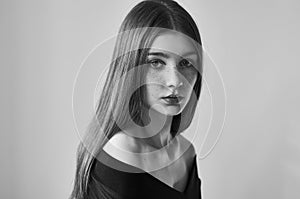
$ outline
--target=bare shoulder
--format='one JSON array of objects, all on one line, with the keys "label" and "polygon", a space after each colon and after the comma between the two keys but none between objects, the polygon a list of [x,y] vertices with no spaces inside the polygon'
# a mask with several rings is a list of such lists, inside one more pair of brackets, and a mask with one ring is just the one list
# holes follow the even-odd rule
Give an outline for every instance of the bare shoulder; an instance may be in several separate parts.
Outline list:
[{"label": "bare shoulder", "polygon": [[108,142],[103,146],[103,150],[111,156],[118,160],[134,166],[138,166],[141,164],[139,159],[133,154],[135,153],[139,153],[140,151],[140,147],[137,142],[135,138],[130,136],[123,132],[118,132],[110,138]]},{"label": "bare shoulder", "polygon": [[[135,153],[139,152],[139,146],[135,138],[130,136],[125,133],[121,131],[117,133],[110,138],[109,142],[115,146],[123,150],[125,150],[129,152],[133,152]],[[107,142],[106,145],[103,147],[107,147]]]},{"label": "bare shoulder", "polygon": [[181,149],[184,150],[184,155],[188,161],[192,161],[194,158],[196,154],[194,145],[193,144],[193,143],[182,135],[177,135],[180,146]]}]

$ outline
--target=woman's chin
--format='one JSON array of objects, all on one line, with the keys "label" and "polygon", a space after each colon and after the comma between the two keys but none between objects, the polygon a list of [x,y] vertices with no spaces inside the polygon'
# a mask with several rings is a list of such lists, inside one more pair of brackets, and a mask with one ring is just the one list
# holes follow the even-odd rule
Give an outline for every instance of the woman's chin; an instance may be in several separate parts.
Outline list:
[{"label": "woman's chin", "polygon": [[182,108],[179,106],[169,106],[167,107],[163,108],[165,109],[156,109],[156,111],[164,115],[169,116],[175,116],[181,113],[182,112]]}]

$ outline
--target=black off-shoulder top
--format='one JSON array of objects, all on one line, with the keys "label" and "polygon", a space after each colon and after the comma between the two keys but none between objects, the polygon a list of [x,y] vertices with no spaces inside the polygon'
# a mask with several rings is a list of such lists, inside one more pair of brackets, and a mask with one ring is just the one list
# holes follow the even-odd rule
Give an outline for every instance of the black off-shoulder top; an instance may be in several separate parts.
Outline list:
[{"label": "black off-shoulder top", "polygon": [[91,168],[90,177],[88,184],[87,194],[86,199],[201,199],[201,181],[198,175],[196,159],[197,155],[194,156],[192,165],[188,175],[188,179],[185,190],[181,192],[161,181],[150,174],[138,168],[120,161],[116,159],[103,150],[102,150],[97,160],[96,158]]}]

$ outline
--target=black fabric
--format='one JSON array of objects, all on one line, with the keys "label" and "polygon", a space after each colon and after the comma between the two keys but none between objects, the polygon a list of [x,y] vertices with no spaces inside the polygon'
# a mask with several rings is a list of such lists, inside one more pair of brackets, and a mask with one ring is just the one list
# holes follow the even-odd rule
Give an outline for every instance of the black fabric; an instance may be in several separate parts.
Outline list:
[{"label": "black fabric", "polygon": [[201,199],[201,181],[198,176],[196,157],[196,155],[194,156],[193,163],[188,175],[188,180],[184,192],[181,192],[173,188],[146,172],[138,168],[122,162],[114,158],[102,150],[98,159],[95,160],[91,169],[90,178],[88,185],[87,199],[170,199],[168,198],[177,199]]}]

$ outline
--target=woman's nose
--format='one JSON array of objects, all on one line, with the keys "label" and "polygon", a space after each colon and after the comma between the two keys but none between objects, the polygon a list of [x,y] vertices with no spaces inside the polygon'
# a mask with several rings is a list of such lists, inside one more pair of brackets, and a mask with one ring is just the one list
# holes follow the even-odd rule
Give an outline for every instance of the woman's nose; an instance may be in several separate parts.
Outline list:
[{"label": "woman's nose", "polygon": [[167,87],[173,89],[178,89],[183,84],[181,78],[182,80],[182,75],[178,71],[176,67],[173,67],[171,68],[167,70],[166,69],[165,78],[165,82]]}]

